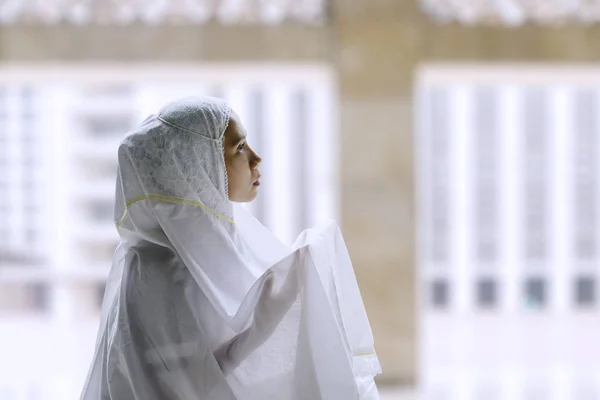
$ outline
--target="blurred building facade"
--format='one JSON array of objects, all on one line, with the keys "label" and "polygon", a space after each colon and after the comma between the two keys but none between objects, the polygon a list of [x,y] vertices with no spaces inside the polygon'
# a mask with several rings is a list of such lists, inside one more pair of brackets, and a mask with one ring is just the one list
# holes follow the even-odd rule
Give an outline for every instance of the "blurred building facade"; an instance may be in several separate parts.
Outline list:
[{"label": "blurred building facade", "polygon": [[418,120],[417,140],[419,203],[419,272],[421,284],[421,376],[426,397],[505,399],[592,399],[600,396],[600,348],[594,338],[600,330],[598,250],[599,240],[597,155],[599,150],[600,69],[514,66],[463,66],[460,70],[431,66],[420,71],[417,88]]},{"label": "blurred building facade", "polygon": [[[223,23],[209,15],[194,25],[176,23],[182,16],[172,16],[162,23],[149,16],[139,18],[146,22],[131,22],[131,11],[123,11],[117,25],[85,22],[85,17],[75,15],[67,22],[35,23],[35,15],[29,15],[0,27],[0,63],[15,69],[33,65],[54,70],[61,66],[144,65],[246,66],[250,70],[261,65],[317,65],[330,71],[333,77],[331,109],[340,152],[336,160],[339,179],[339,217],[367,307],[385,373],[378,381],[412,386],[422,382],[434,388],[430,398],[488,398],[486,388],[505,384],[496,380],[479,392],[462,381],[457,392],[445,390],[443,372],[435,374],[435,367],[450,369],[488,368],[493,377],[493,355],[479,363],[466,359],[453,359],[446,351],[454,345],[464,349],[475,336],[473,327],[497,331],[504,328],[507,316],[485,314],[486,325],[472,325],[479,316],[469,319],[463,315],[468,304],[514,301],[526,296],[534,306],[541,301],[554,302],[554,292],[547,281],[534,274],[512,289],[521,294],[505,297],[502,288],[486,274],[461,275],[459,290],[452,286],[454,277],[433,274],[422,258],[429,239],[420,235],[427,217],[421,210],[429,205],[417,185],[431,182],[417,179],[430,169],[454,168],[454,164],[444,164],[444,154],[450,158],[466,154],[482,162],[474,170],[481,174],[458,192],[482,190],[483,197],[512,185],[488,188],[501,161],[493,161],[504,130],[474,141],[463,140],[444,153],[444,135],[456,135],[439,121],[457,114],[466,120],[461,110],[441,111],[427,123],[437,123],[436,164],[422,164],[420,138],[429,134],[415,123],[424,112],[436,113],[434,103],[469,97],[454,86],[475,85],[470,80],[420,87],[419,71],[432,64],[451,66],[445,72],[450,75],[464,67],[456,64],[483,64],[483,68],[498,63],[573,63],[598,61],[600,28],[571,21],[562,25],[527,25],[477,24],[467,18],[460,23],[442,23],[423,11],[418,1],[370,0],[331,0],[306,20],[270,11],[267,24],[234,8],[237,17]],[[590,274],[591,263],[559,297],[566,303],[591,302],[583,319],[597,317],[597,298]],[[536,165],[523,165],[533,183],[530,224],[522,227],[523,233],[530,229],[532,239],[546,226],[539,224],[539,193],[545,186],[536,186]],[[496,237],[490,227],[506,216],[502,213],[468,229],[481,233],[477,242],[469,237],[457,245],[459,249],[480,244],[486,250]],[[493,112],[497,86],[475,87],[475,93],[481,89],[482,115],[501,122],[501,115]],[[552,154],[543,153],[545,137],[532,133],[532,163],[547,163]],[[22,301],[35,303],[48,294],[39,288],[19,297],[4,286],[0,298],[24,297]],[[536,380],[531,391],[518,382],[515,398],[546,398],[536,388]],[[438,304],[463,304],[466,308],[457,313],[439,311]],[[581,138],[563,141],[573,146],[587,146],[586,128],[581,128]],[[525,326],[556,312],[523,315]],[[437,176],[438,188],[457,184],[448,176]],[[90,214],[103,215],[105,205],[91,205]],[[244,73],[241,68],[227,79],[237,82]],[[415,94],[436,92],[421,103]],[[530,113],[541,107],[534,93]],[[489,199],[481,199],[481,208],[490,211]],[[446,330],[458,326],[468,330],[448,334]],[[460,208],[451,217],[461,219],[466,210]],[[543,329],[534,326],[529,332],[543,336]],[[440,233],[451,228],[438,220]],[[526,354],[529,340],[518,347]],[[590,178],[576,178],[584,187]],[[428,358],[437,349],[441,358]],[[583,376],[584,384],[597,375]],[[574,194],[591,190],[572,188]],[[532,253],[539,246],[531,239]],[[542,352],[536,362],[547,360]],[[557,326],[554,318],[546,326]],[[114,238],[106,239],[107,249]],[[451,293],[460,293],[459,301]],[[485,17],[486,23],[497,19]],[[106,177],[111,167],[106,164]]]}]

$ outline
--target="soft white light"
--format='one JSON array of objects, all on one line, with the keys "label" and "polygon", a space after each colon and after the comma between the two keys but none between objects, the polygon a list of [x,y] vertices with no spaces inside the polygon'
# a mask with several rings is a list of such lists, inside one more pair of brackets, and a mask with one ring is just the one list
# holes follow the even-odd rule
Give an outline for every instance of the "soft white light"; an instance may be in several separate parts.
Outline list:
[{"label": "soft white light", "polygon": [[135,0],[83,0],[75,1],[55,0],[15,0],[0,2],[0,24],[32,23],[39,24],[55,24],[64,21],[78,25],[87,24],[106,24],[125,25],[139,21],[150,25],[167,24],[201,24],[211,19],[227,24],[275,24],[288,20],[312,24],[319,23],[325,19],[326,0],[265,0],[261,1],[249,0],[149,0],[145,1]]},{"label": "soft white light", "polygon": [[593,23],[600,21],[600,0],[419,0],[423,11],[436,21],[441,23],[450,22],[456,22],[469,25],[478,24],[497,24],[513,26],[530,22],[553,25],[566,22]]}]

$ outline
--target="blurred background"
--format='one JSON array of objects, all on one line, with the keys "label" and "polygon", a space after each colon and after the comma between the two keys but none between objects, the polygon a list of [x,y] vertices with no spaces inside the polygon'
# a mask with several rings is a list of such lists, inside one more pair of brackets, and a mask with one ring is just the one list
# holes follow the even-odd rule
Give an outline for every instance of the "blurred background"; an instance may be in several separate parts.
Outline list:
[{"label": "blurred background", "polygon": [[384,400],[600,400],[600,231],[598,158],[600,151],[600,0],[71,0],[0,0],[0,400],[77,400],[92,357],[104,285],[119,238],[112,220],[117,147],[125,134],[167,101],[187,95],[206,94],[227,98],[243,119],[253,145],[264,158],[262,194],[248,208],[288,244],[304,229],[332,217],[340,222],[358,277],[384,371],[377,381]]}]

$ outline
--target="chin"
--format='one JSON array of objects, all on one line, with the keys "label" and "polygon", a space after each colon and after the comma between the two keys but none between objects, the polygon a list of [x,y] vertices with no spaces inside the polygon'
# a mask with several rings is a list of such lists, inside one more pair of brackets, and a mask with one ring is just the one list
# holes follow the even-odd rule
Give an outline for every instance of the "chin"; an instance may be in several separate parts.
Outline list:
[{"label": "chin", "polygon": [[247,203],[251,202],[255,200],[258,194],[258,190],[254,190],[247,195],[248,196],[243,196],[237,197],[233,200],[230,196],[230,201],[238,203]]},{"label": "chin", "polygon": [[250,202],[254,201],[257,198],[258,192],[256,191],[254,192],[249,196],[247,201],[245,202]]}]

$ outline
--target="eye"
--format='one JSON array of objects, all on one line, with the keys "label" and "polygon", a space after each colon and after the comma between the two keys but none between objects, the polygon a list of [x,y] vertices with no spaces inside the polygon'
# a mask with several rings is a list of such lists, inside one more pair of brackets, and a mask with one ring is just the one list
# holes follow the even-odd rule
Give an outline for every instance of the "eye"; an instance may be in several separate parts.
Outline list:
[{"label": "eye", "polygon": [[245,148],[246,144],[247,143],[243,142],[238,145],[237,152],[241,152]]}]

